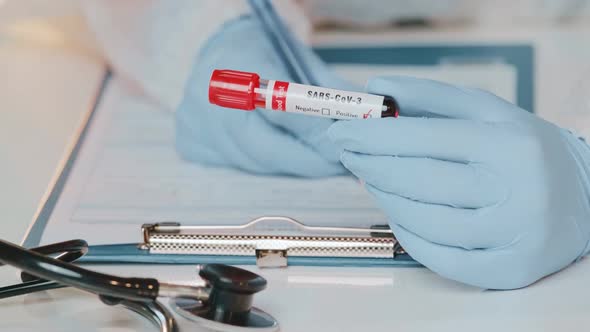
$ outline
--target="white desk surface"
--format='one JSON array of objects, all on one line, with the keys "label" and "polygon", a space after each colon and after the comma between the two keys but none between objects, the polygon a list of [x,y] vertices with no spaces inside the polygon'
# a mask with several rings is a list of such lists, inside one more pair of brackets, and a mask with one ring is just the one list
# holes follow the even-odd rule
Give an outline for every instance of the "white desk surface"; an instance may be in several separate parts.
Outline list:
[{"label": "white desk surface", "polygon": [[[71,50],[57,49],[49,46],[41,47],[25,44],[17,44],[0,38],[0,188],[0,238],[20,243],[66,149],[84,114],[93,104],[94,98],[103,76],[104,66],[93,59],[77,54]],[[4,283],[18,280],[16,272],[10,268],[4,267],[0,270],[0,280]],[[4,303],[0,303],[0,320],[11,315],[10,310],[3,309]],[[0,323],[0,330],[4,331],[5,324]],[[18,316],[25,321],[27,316]]]},{"label": "white desk surface", "polygon": [[[373,269],[338,268],[294,268],[257,271],[268,279],[270,287],[256,298],[256,305],[273,314],[287,331],[358,331],[583,331],[587,331],[590,324],[590,259],[585,259],[573,266],[522,290],[510,291],[484,291],[443,279],[423,268]],[[20,241],[69,140],[83,114],[90,106],[101,77],[101,66],[83,58],[65,57],[55,50],[12,47],[0,44],[0,170],[0,216],[1,238],[16,242]],[[151,326],[135,315],[119,308],[103,306],[94,296],[70,289],[65,289],[0,301],[0,331],[77,331],[121,331],[152,330]],[[119,274],[189,280],[194,277],[194,267],[111,266],[93,267]],[[4,266],[0,271],[2,284],[18,281],[17,272]]]},{"label": "white desk surface", "polygon": [[[590,324],[590,289],[588,284],[590,269],[590,259],[582,262],[527,288],[513,291],[484,291],[443,279],[424,268],[325,268],[295,267],[261,270],[249,266],[268,280],[268,288],[255,297],[255,305],[273,315],[280,323],[284,331],[338,331],[427,331],[440,332],[473,331],[486,332],[509,331],[528,332],[551,331],[587,331]],[[0,331],[36,330],[67,331],[118,331],[155,330],[141,318],[121,308],[104,306],[95,296],[71,289],[65,289],[0,301]],[[170,280],[190,281],[197,277],[193,266],[172,266],[158,267],[137,265],[129,266],[91,267],[120,275],[147,276]],[[194,327],[183,331],[202,331]],[[182,326],[187,326],[186,320],[180,319]],[[15,275],[10,280],[17,281]],[[2,278],[5,283],[10,278]]]},{"label": "white desk surface", "polygon": [[47,187],[83,115],[92,105],[98,87],[102,79],[104,68],[94,60],[64,50],[47,47],[35,47],[28,45],[3,44],[0,38],[0,182],[3,187],[0,191],[1,231],[2,238],[19,242],[32,218]]}]

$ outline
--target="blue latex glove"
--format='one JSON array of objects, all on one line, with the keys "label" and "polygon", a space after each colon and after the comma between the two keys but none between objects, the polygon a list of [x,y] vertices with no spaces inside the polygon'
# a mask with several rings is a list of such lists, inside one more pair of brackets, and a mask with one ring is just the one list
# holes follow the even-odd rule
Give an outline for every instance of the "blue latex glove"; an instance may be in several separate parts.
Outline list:
[{"label": "blue latex glove", "polygon": [[[186,159],[210,165],[233,167],[250,172],[268,174],[280,174],[311,177],[327,176],[347,173],[339,160],[340,151],[327,137],[326,133],[333,120],[262,110],[250,112],[222,108],[210,104],[208,100],[208,84],[213,69],[230,69],[257,72],[262,78],[291,81],[270,41],[266,39],[260,23],[249,15],[226,24],[204,47],[195,62],[183,100],[176,114],[176,142],[179,153]],[[299,45],[314,69],[314,73],[321,79],[324,86],[351,90],[351,85],[333,75],[317,56],[307,47]]]},{"label": "blue latex glove", "polygon": [[401,77],[375,78],[367,85],[370,93],[391,95],[397,97],[403,117],[396,119],[378,119],[359,121],[339,121],[330,128],[329,135],[333,141],[345,149],[340,160],[355,175],[366,182],[366,186],[389,217],[392,229],[402,245],[414,259],[442,276],[479,287],[495,289],[512,289],[526,286],[569,265],[588,252],[590,233],[589,174],[590,150],[586,143],[568,132],[485,91],[462,88],[432,81]]}]

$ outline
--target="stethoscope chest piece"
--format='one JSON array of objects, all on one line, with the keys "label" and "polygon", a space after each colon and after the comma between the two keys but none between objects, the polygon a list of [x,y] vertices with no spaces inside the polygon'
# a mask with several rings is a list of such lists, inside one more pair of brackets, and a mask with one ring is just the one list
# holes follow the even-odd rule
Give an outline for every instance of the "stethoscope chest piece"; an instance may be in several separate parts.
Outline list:
[{"label": "stethoscope chest piece", "polygon": [[266,288],[266,280],[260,276],[249,271],[230,266],[219,264],[207,264],[199,271],[199,275],[209,284],[211,290],[207,301],[201,301],[193,298],[181,297],[170,299],[170,307],[182,317],[198,324],[207,329],[218,331],[279,331],[279,324],[272,316],[261,310],[251,306],[254,294]]},{"label": "stethoscope chest piece", "polygon": [[245,322],[241,325],[234,325],[230,323],[224,323],[212,320],[206,316],[203,304],[197,300],[186,298],[176,298],[170,300],[170,306],[172,310],[182,317],[203,327],[204,329],[216,331],[231,332],[251,331],[272,332],[279,330],[279,324],[271,315],[259,309],[252,307]]}]

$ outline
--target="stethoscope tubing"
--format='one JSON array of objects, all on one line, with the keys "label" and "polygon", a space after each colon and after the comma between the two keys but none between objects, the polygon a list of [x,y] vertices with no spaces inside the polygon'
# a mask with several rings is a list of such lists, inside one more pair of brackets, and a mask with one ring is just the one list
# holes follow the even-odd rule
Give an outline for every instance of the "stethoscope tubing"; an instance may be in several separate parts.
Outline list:
[{"label": "stethoscope tubing", "polygon": [[[20,269],[28,274],[45,280],[36,280],[32,278],[24,283],[26,288],[40,290],[70,286],[78,288],[95,294],[134,301],[145,302],[153,301],[158,297],[159,285],[158,280],[151,278],[124,278],[87,270],[73,264],[35,252],[0,239],[0,262]],[[15,295],[24,294],[24,291],[15,290]],[[62,255],[77,255],[74,253],[65,253]],[[59,285],[50,285],[52,280]],[[40,249],[44,251],[51,251],[44,248]]]}]

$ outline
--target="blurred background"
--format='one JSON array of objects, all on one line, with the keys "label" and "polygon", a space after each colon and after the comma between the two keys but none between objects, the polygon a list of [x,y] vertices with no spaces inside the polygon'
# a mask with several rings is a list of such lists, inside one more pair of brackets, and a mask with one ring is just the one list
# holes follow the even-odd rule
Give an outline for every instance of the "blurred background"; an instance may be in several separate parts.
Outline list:
[{"label": "blurred background", "polygon": [[[242,0],[168,2],[160,0],[95,1],[57,0],[0,0],[0,189],[1,225],[18,224],[22,227],[3,227],[2,237],[16,242],[21,239],[62,158],[67,152],[87,111],[92,107],[107,67],[126,78],[130,86],[172,112],[179,99],[194,56],[210,31],[235,14],[225,3],[236,4]],[[526,44],[534,48],[534,96],[535,110],[540,116],[586,135],[590,134],[590,0],[438,0],[390,0],[284,0],[275,2],[284,18],[299,37],[319,47],[360,45],[371,46],[421,45]],[[336,67],[344,74],[356,76],[361,84],[365,75],[344,66]],[[199,12],[199,6],[210,7],[219,14],[215,17]],[[397,68],[401,72],[431,74]]]}]

